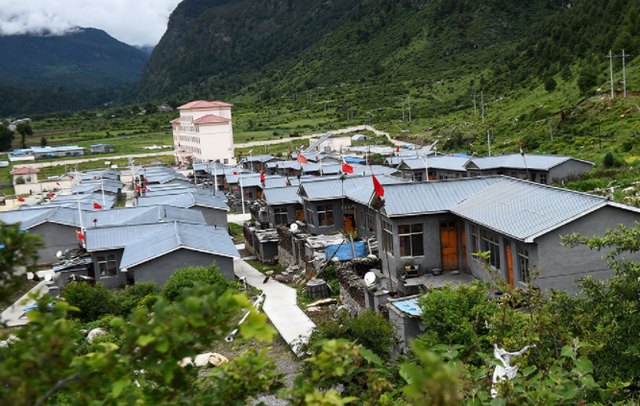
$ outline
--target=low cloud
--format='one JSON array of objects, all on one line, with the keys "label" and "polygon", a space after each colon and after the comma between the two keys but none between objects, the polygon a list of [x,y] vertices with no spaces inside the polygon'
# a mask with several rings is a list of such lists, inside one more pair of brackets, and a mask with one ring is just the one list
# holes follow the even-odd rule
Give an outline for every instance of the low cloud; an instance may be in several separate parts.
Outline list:
[{"label": "low cloud", "polygon": [[3,0],[0,9],[0,35],[32,34],[61,35],[70,32],[78,27],[96,28],[101,29],[117,39],[128,44],[137,46],[156,45],[165,31],[169,15],[181,0],[66,0],[62,2],[47,0]]}]

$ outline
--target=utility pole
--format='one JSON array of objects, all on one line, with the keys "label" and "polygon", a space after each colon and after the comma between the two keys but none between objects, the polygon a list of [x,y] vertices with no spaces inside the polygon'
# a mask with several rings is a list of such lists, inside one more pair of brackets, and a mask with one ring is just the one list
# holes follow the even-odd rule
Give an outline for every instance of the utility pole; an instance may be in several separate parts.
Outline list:
[{"label": "utility pole", "polygon": [[611,99],[615,98],[614,97],[614,90],[613,75],[613,71],[612,62],[614,55],[613,57],[612,52],[610,49],[608,56],[605,57],[610,59],[610,70],[611,90]]},{"label": "utility pole", "polygon": [[409,95],[407,99],[408,101],[408,108],[409,118],[409,122],[413,121],[412,120],[411,113],[410,96]]},{"label": "utility pole", "polygon": [[477,92],[473,91],[474,109],[474,116],[475,122],[477,125],[477,106],[476,97],[476,93]]},{"label": "utility pole", "polygon": [[401,98],[402,108],[402,120],[404,124],[405,119],[405,115],[404,102],[404,98]]},{"label": "utility pole", "polygon": [[483,92],[482,90],[481,93],[481,107],[482,117],[482,121],[483,125],[485,123],[484,110]]},{"label": "utility pole", "polygon": [[551,118],[548,123],[550,135],[550,140],[553,141],[553,135],[551,123]]}]

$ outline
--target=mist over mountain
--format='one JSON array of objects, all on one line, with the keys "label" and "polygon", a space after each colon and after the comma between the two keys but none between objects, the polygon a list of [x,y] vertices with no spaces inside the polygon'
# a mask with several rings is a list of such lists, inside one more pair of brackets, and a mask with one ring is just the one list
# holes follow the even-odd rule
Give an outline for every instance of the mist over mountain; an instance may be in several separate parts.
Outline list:
[{"label": "mist over mountain", "polygon": [[0,73],[0,85],[28,88],[43,88],[63,90],[100,88],[126,83],[137,82],[141,71],[148,59],[148,55],[144,52],[115,39],[102,30],[90,28],[79,28],[64,35],[50,35],[45,31],[39,35],[29,34],[0,36]]}]

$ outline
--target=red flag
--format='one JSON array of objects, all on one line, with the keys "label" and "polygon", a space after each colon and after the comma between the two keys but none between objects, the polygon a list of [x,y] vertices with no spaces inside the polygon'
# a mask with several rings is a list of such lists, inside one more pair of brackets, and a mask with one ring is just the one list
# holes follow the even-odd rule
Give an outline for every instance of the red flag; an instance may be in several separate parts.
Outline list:
[{"label": "red flag", "polygon": [[308,163],[308,162],[307,158],[300,153],[299,153],[297,157],[297,161],[304,164]]},{"label": "red flag", "polygon": [[83,240],[85,239],[85,237],[83,233],[79,230],[76,230],[76,232],[78,239]]},{"label": "red flag", "polygon": [[61,184],[59,182],[55,182],[57,183],[55,184],[59,186]]},{"label": "red flag", "polygon": [[233,175],[238,175],[238,173],[239,172],[235,171],[234,170]]},{"label": "red flag", "polygon": [[375,193],[376,195],[381,197],[384,196],[384,189],[383,187],[377,179],[373,173],[372,176],[374,187]]},{"label": "red flag", "polygon": [[397,148],[396,152],[399,153],[400,152],[400,148],[398,145]]},{"label": "red flag", "polygon": [[353,173],[354,171],[353,167],[347,164],[343,161],[342,164],[342,172],[349,173]]},{"label": "red flag", "polygon": [[25,202],[25,199],[20,197],[19,196],[17,200],[20,202]]},{"label": "red flag", "polygon": [[521,146],[525,145],[519,140],[518,141],[518,142]]},{"label": "red flag", "polygon": [[71,176],[72,181],[74,178],[74,176]]},{"label": "red flag", "polygon": [[93,208],[96,209],[103,209],[103,207],[97,203],[98,202],[93,201]]},{"label": "red flag", "polygon": [[53,193],[49,193],[49,197],[53,198],[55,195]]},{"label": "red flag", "polygon": [[145,178],[144,181],[146,183],[148,183],[148,179]]},{"label": "red flag", "polygon": [[139,184],[136,188],[138,191],[141,190],[141,186]]},{"label": "red flag", "polygon": [[178,147],[181,147],[181,145],[182,144],[178,143]]},{"label": "red flag", "polygon": [[316,161],[318,161],[319,160],[318,156],[315,157]]},{"label": "red flag", "polygon": [[94,175],[94,179],[97,179],[96,175],[95,177]]},{"label": "red flag", "polygon": [[520,154],[524,156],[524,153],[522,147],[524,144],[519,140],[518,139],[519,146],[520,144],[519,150],[520,148]]},{"label": "red flag", "polygon": [[265,178],[264,173],[261,173],[260,178],[261,182],[265,182]]}]

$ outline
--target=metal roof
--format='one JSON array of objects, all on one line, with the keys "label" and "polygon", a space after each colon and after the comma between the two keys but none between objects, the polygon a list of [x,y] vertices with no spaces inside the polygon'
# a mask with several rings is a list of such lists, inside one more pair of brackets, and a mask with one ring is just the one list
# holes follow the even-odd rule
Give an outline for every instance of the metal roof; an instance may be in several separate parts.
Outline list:
[{"label": "metal roof", "polygon": [[504,168],[512,168],[538,170],[548,170],[566,161],[573,160],[593,165],[593,163],[588,161],[578,159],[568,156],[542,155],[536,155],[524,154],[524,160],[521,154],[510,154],[508,155],[502,155],[477,158],[472,158],[464,167],[475,166],[481,170]]},{"label": "metal roof", "polygon": [[[299,188],[299,195],[304,194],[310,201],[319,200],[336,199],[346,197],[366,203],[373,192],[373,183],[371,175],[367,176],[353,176],[345,178],[344,182],[337,177],[309,182],[302,182]],[[401,183],[407,183],[406,180],[396,177],[381,175],[378,179],[382,185],[387,185]],[[364,199],[363,195],[368,195]]]},{"label": "metal roof", "polygon": [[608,200],[604,197],[596,196],[521,180],[505,177],[501,177],[499,181],[487,186],[456,206],[451,211],[460,216],[488,228],[516,238],[522,240],[535,236],[557,225],[605,205]]},{"label": "metal roof", "polygon": [[[126,245],[120,265],[121,268],[132,267],[159,257],[163,255],[182,248],[228,257],[239,258],[240,256],[231,238],[225,229],[204,225],[196,225],[174,222],[144,235],[139,239]],[[91,237],[87,235],[87,241]]]},{"label": "metal roof", "polygon": [[210,208],[219,209],[228,211],[230,209],[222,196],[212,196],[209,194],[195,193],[187,192],[187,193],[163,195],[140,197],[139,196],[137,205],[142,206],[165,205],[183,208],[189,208],[195,206],[209,207]]},{"label": "metal roof", "polygon": [[0,212],[0,221],[9,224],[21,223],[21,228],[26,230],[45,221],[56,208],[41,206],[36,209],[24,210],[13,210]]},{"label": "metal roof", "polygon": [[268,154],[266,154],[261,155],[252,155],[244,156],[243,161],[248,162],[263,162],[270,161],[277,158],[275,156]]},{"label": "metal roof", "polygon": [[417,215],[435,212],[448,211],[461,202],[479,191],[498,181],[501,177],[476,177],[447,180],[443,180],[424,182],[416,182],[408,184],[390,185],[386,186],[384,196],[385,204],[382,210],[389,217],[393,217]]},{"label": "metal roof", "polygon": [[419,158],[403,158],[401,163],[398,168],[398,169],[405,168],[412,170],[426,169],[425,161]]},{"label": "metal roof", "polygon": [[446,155],[438,155],[440,156],[429,157],[426,161],[428,167],[430,168],[455,171],[459,171],[466,172],[464,165],[471,159],[467,157]]},{"label": "metal roof", "polygon": [[297,195],[298,186],[290,186],[286,187],[268,188],[263,190],[262,199],[267,202],[268,205],[278,205],[287,204],[302,203],[302,199]]},{"label": "metal roof", "polygon": [[401,311],[411,316],[417,316],[415,317],[421,316],[422,310],[418,303],[420,298],[417,297],[409,299],[396,301],[393,301],[390,303]]}]

